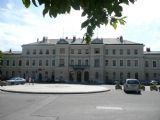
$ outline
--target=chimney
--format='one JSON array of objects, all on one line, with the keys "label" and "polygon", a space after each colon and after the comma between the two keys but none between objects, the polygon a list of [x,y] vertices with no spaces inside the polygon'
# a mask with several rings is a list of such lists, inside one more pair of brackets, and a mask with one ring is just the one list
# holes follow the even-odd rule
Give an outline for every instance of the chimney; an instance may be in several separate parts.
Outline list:
[{"label": "chimney", "polygon": [[120,36],[119,41],[120,39],[121,45],[123,42],[123,36]]},{"label": "chimney", "polygon": [[146,48],[147,53],[148,52],[151,52],[150,48]]},{"label": "chimney", "polygon": [[73,35],[73,39],[71,43],[75,42],[76,41],[76,37],[74,36]]}]

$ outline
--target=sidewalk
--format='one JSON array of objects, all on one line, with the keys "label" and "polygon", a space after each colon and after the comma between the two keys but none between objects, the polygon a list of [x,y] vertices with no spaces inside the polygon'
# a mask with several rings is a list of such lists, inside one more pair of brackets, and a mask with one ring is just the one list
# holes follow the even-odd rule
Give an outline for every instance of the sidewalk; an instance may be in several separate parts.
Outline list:
[{"label": "sidewalk", "polygon": [[8,92],[24,93],[39,94],[79,94],[90,93],[94,93],[110,91],[110,89],[106,87],[97,85],[88,85],[72,84],[37,84],[31,85],[33,84],[29,85],[27,82],[25,85],[13,85],[0,87],[0,90]]}]

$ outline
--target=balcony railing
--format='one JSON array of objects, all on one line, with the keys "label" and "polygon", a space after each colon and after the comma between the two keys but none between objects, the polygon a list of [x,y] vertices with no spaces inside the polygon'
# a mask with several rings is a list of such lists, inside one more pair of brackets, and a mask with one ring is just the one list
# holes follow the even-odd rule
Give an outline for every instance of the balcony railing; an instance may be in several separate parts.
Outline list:
[{"label": "balcony railing", "polygon": [[74,69],[78,69],[82,70],[89,67],[89,65],[70,65],[70,67],[72,67]]}]

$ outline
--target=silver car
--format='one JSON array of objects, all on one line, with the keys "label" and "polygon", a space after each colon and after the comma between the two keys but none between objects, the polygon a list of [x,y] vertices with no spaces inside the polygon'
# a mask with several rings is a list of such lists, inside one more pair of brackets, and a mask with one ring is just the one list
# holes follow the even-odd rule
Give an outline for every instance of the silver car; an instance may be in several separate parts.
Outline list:
[{"label": "silver car", "polygon": [[125,83],[124,84],[124,92],[127,92],[125,93],[132,91],[134,91],[138,93],[139,95],[141,93],[140,84],[139,80],[135,79],[126,79]]},{"label": "silver car", "polygon": [[18,77],[14,77],[6,81],[7,83],[7,84],[11,85],[24,84],[26,83],[26,80],[24,78]]}]

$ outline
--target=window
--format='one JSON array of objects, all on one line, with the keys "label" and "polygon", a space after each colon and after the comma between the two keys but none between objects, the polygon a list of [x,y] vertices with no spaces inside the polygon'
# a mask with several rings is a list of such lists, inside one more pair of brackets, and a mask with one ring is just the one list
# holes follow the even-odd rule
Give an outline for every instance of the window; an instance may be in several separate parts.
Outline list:
[{"label": "window", "polygon": [[0,60],[0,65],[3,66],[3,60]]},{"label": "window", "polygon": [[50,65],[49,64],[49,61],[47,59],[46,61],[46,66]]},{"label": "window", "polygon": [[74,54],[74,49],[71,49],[71,54]]},{"label": "window", "polygon": [[108,55],[109,53],[108,49],[105,49],[105,54]]},{"label": "window", "polygon": [[138,79],[138,73],[136,71],[135,75],[135,79]]},{"label": "window", "polygon": [[26,66],[29,66],[29,60],[26,60]]},{"label": "window", "polygon": [[154,67],[158,66],[156,65],[156,61],[153,61],[153,67]]},{"label": "window", "polygon": [[15,60],[13,60],[13,62],[12,66],[15,66]]},{"label": "window", "polygon": [[113,60],[112,63],[113,66],[116,66],[116,60]]},{"label": "window", "polygon": [[78,65],[81,65],[81,60],[78,60]]},{"label": "window", "polygon": [[42,60],[39,60],[39,66],[42,66]]},{"label": "window", "polygon": [[71,65],[74,65],[74,60],[71,60]]},{"label": "window", "polygon": [[148,80],[149,78],[149,73],[145,73],[145,79]]},{"label": "window", "polygon": [[89,50],[87,48],[85,52],[87,54],[89,54]]},{"label": "window", "polygon": [[157,73],[153,73],[153,77],[156,78],[157,78]]},{"label": "window", "polygon": [[9,66],[9,60],[7,60],[7,66]]},{"label": "window", "polygon": [[130,55],[130,49],[127,49],[127,55]]},{"label": "window", "polygon": [[127,60],[127,66],[131,66],[131,60]]},{"label": "window", "polygon": [[49,50],[47,48],[46,53],[47,54],[49,54]]},{"label": "window", "polygon": [[64,59],[60,59],[59,62],[59,66],[62,67],[63,67],[65,63],[64,64]]},{"label": "window", "polygon": [[120,55],[123,55],[123,49],[120,49]]},{"label": "window", "polygon": [[42,50],[40,48],[39,54],[43,54]]},{"label": "window", "polygon": [[127,74],[127,78],[130,78],[131,77],[131,73],[129,71]]},{"label": "window", "polygon": [[113,56],[114,55],[116,54],[116,50],[114,48],[112,51]]},{"label": "window", "polygon": [[123,72],[120,72],[120,80],[123,80]]},{"label": "window", "polygon": [[60,48],[60,54],[64,54],[65,52],[65,48]]},{"label": "window", "polygon": [[34,56],[36,53],[36,49],[34,49],[33,52]]},{"label": "window", "polygon": [[78,49],[78,54],[81,54],[81,49]]},{"label": "window", "polygon": [[95,48],[94,51],[95,54],[99,54],[100,52],[100,48]]},{"label": "window", "polygon": [[55,66],[55,60],[52,60],[52,66]]},{"label": "window", "polygon": [[136,55],[138,54],[138,50],[136,48],[134,51],[135,56]]},{"label": "window", "polygon": [[88,60],[89,59],[85,60],[85,65],[88,66]]},{"label": "window", "polygon": [[95,78],[98,79],[99,77],[99,73],[97,71],[95,74]]},{"label": "window", "polygon": [[53,49],[52,53],[55,54],[55,49]]},{"label": "window", "polygon": [[32,61],[32,66],[35,66],[35,60]]},{"label": "window", "polygon": [[109,60],[105,60],[105,66],[108,66]]},{"label": "window", "polygon": [[145,67],[149,67],[149,62],[147,61],[145,61]]},{"label": "window", "polygon": [[116,72],[113,72],[113,80],[117,79],[116,78]]},{"label": "window", "polygon": [[138,60],[134,60],[134,64],[136,68],[138,65]]},{"label": "window", "polygon": [[28,56],[30,53],[30,51],[28,49],[26,53]]},{"label": "window", "polygon": [[95,67],[100,67],[100,60],[99,59],[95,59],[94,64]]},{"label": "window", "polygon": [[21,66],[22,66],[22,60],[19,60],[18,65]]},{"label": "window", "polygon": [[123,60],[120,60],[120,66],[123,66]]}]

